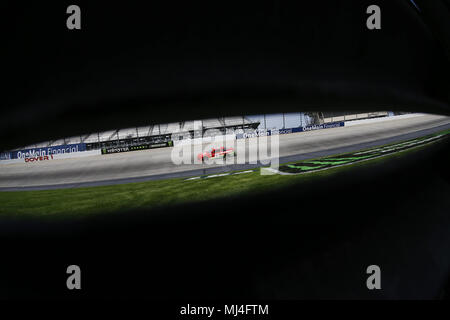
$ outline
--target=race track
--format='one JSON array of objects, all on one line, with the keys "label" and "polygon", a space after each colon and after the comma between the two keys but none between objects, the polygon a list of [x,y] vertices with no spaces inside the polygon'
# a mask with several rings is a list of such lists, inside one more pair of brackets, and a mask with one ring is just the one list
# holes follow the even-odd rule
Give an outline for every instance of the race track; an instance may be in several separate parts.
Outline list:
[{"label": "race track", "polygon": [[[0,191],[39,190],[117,184],[178,177],[184,177],[235,170],[254,168],[261,164],[249,163],[228,165],[188,164],[175,165],[171,160],[172,148],[156,149],[85,157],[81,158],[64,159],[27,163],[20,163],[0,164]],[[360,124],[352,126],[327,129],[283,135],[279,135],[279,149],[280,163],[294,161],[352,151],[370,147],[414,138],[450,128],[450,117],[431,115],[421,115],[416,117],[397,119],[389,121]],[[258,138],[245,139],[245,152],[247,157],[249,148],[258,144]]]}]

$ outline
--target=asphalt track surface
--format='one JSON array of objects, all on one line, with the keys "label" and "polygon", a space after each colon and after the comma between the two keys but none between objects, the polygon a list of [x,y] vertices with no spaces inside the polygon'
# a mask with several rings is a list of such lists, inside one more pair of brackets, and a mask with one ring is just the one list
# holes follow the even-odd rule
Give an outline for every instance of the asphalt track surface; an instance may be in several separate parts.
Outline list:
[{"label": "asphalt track surface", "polygon": [[[248,151],[259,144],[261,138],[237,139],[239,143],[245,143],[245,163],[223,164],[174,164],[171,156],[174,148],[165,148],[68,159],[53,160],[29,163],[0,164],[0,191],[16,191],[57,189],[111,185],[163,179],[187,177],[227,172],[237,170],[246,170],[261,166],[261,162],[249,163]],[[417,117],[327,129],[283,135],[279,135],[279,164],[359,150],[390,143],[416,138],[450,128],[450,117],[431,115],[423,115]],[[243,159],[242,150],[234,160]],[[269,147],[268,154],[272,153]]]}]

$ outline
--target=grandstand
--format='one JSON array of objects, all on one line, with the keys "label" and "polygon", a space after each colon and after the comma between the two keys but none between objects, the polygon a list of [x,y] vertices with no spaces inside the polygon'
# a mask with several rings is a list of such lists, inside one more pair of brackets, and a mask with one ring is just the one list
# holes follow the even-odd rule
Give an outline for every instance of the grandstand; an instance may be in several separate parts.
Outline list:
[{"label": "grandstand", "polygon": [[14,150],[37,148],[42,148],[81,143],[86,144],[86,150],[95,150],[105,148],[130,146],[161,143],[176,139],[195,138],[206,135],[225,134],[228,129],[238,130],[255,129],[259,126],[259,121],[253,121],[244,116],[240,117],[230,117],[218,118],[195,121],[188,121],[131,128],[106,131],[87,134],[74,137],[60,139],[32,145],[22,148],[18,148]]},{"label": "grandstand", "polygon": [[320,124],[341,121],[348,121],[365,119],[381,117],[385,117],[389,115],[387,111],[382,111],[380,112],[319,112],[319,118]]}]

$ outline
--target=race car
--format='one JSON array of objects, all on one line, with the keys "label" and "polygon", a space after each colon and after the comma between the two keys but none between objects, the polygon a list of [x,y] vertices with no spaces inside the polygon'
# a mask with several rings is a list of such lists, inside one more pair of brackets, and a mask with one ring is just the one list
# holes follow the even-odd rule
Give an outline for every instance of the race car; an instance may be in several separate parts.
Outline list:
[{"label": "race car", "polygon": [[233,148],[228,148],[222,147],[218,149],[214,148],[213,148],[202,153],[198,154],[198,159],[203,162],[207,161],[210,159],[225,158],[231,156],[235,156],[235,152]]}]

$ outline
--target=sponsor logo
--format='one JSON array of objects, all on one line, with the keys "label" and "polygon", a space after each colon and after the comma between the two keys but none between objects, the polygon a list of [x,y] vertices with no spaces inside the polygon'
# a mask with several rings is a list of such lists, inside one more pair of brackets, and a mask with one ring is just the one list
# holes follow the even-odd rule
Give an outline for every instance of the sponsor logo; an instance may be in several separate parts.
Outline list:
[{"label": "sponsor logo", "polygon": [[51,156],[43,156],[29,157],[24,159],[24,160],[26,163],[31,162],[37,162],[42,161],[51,160],[53,159],[53,155],[49,155]]},{"label": "sponsor logo", "polygon": [[303,131],[308,131],[324,129],[331,128],[339,127],[344,126],[344,122],[339,122],[335,123],[332,123],[316,125],[308,126],[302,128]]},{"label": "sponsor logo", "polygon": [[270,130],[253,130],[249,132],[245,132],[242,136],[242,138],[246,139],[249,138],[260,137],[269,136],[274,133]]},{"label": "sponsor logo", "polygon": [[102,154],[108,154],[126,152],[132,151],[136,151],[148,149],[159,148],[173,146],[173,141],[169,141],[167,142],[150,144],[146,144],[130,146],[120,147],[102,148],[101,151]]}]

